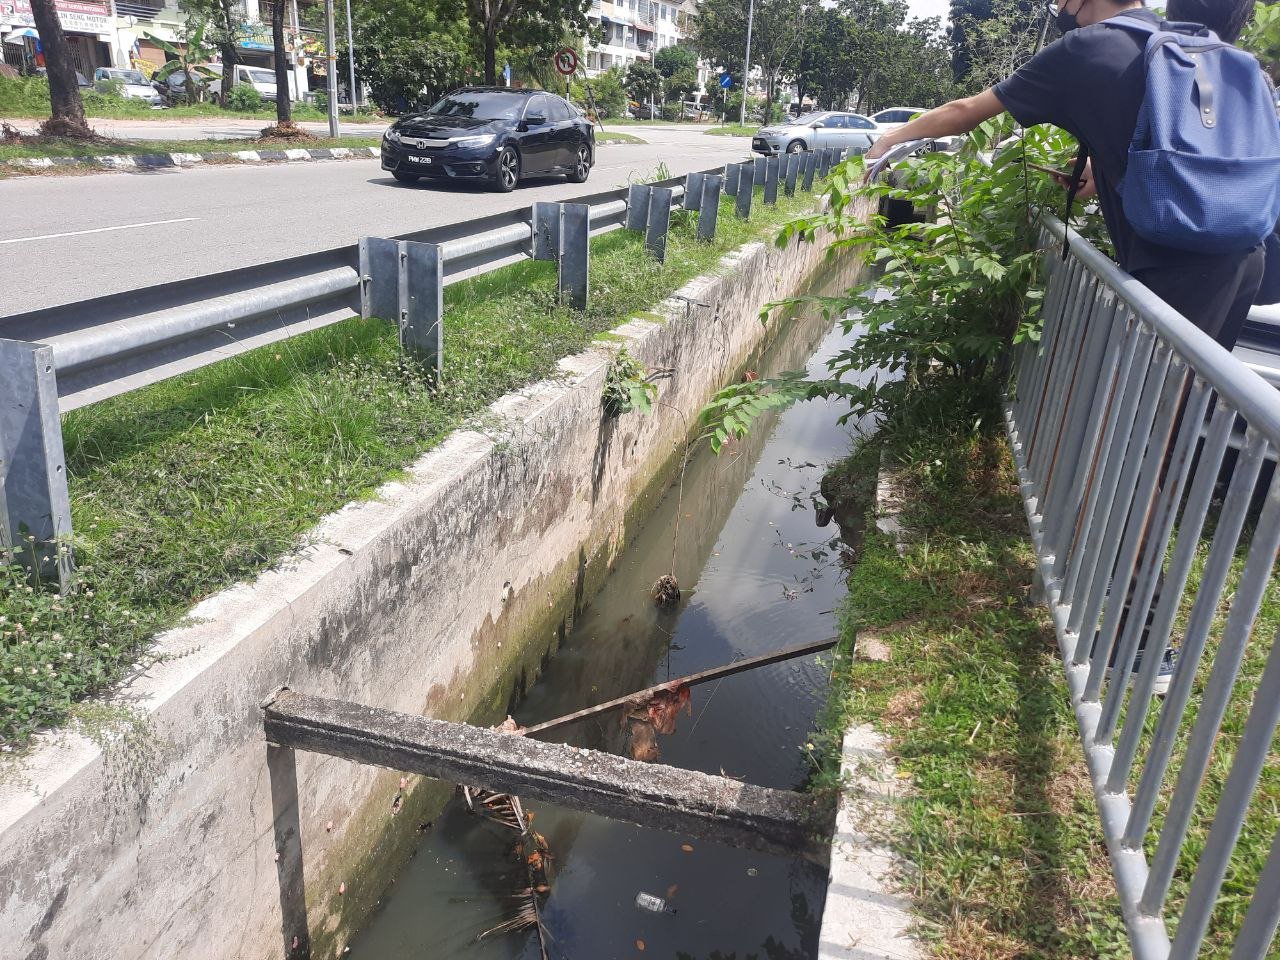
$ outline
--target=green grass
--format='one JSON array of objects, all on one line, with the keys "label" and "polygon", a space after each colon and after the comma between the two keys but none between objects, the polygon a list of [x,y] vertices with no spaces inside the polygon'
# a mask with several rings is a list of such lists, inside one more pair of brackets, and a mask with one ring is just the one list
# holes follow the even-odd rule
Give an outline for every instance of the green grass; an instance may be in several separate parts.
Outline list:
[{"label": "green grass", "polygon": [[706,134],[716,136],[741,136],[748,137],[752,136],[760,129],[760,125],[745,125],[734,124],[709,128],[704,131]]},{"label": "green grass", "polygon": [[596,133],[596,140],[597,144],[644,144],[648,142],[640,137],[622,132],[609,131],[611,132]]},{"label": "green grass", "polygon": [[316,149],[334,147],[356,147],[379,146],[379,138],[317,138],[286,142],[282,140],[263,141],[257,138],[244,139],[172,140],[113,140],[87,143],[78,140],[58,139],[36,144],[0,144],[0,164],[22,158],[61,157],[81,157],[107,155],[139,155],[181,152],[187,153],[230,152],[259,149],[279,150],[289,148]]},{"label": "green grass", "polygon": [[[871,531],[852,573],[842,615],[843,655],[827,710],[815,739],[822,771],[815,785],[830,788],[837,777],[840,736],[849,722],[872,722],[889,736],[899,768],[912,782],[889,840],[913,868],[903,882],[912,892],[935,956],[950,958],[1116,958],[1129,956],[1117,899],[1047,611],[1031,598],[1033,559],[1016,484],[1003,440],[923,439],[890,454],[905,464],[905,520],[911,539],[904,557],[884,535]],[[1244,687],[1234,696],[1202,793],[1171,895],[1169,916],[1176,917],[1186,897],[1267,651],[1280,623],[1280,584],[1274,581],[1257,626],[1242,673]],[[1280,820],[1280,753],[1274,747],[1215,910],[1204,957],[1226,959]],[[844,467],[853,476],[873,473],[880,449],[869,447]],[[887,662],[847,656],[872,637],[892,651]],[[1157,826],[1174,785],[1167,778]],[[1189,734],[1190,715],[1181,726],[1180,753]],[[1196,677],[1201,691],[1209,675],[1205,663]]]},{"label": "green grass", "polygon": [[812,198],[797,196],[771,208],[758,205],[749,224],[732,216],[732,198],[723,198],[716,243],[698,244],[692,213],[675,213],[664,264],[646,257],[640,234],[618,231],[592,240],[592,302],[582,314],[554,303],[555,265],[528,261],[447,288],[444,375],[438,391],[399,356],[393,329],[381,321],[352,319],[69,414],[63,423],[79,569],[76,587],[66,599],[28,587],[13,567],[0,568],[0,742],[18,748],[38,729],[65,721],[77,702],[111,685],[145,654],[151,635],[178,622],[194,602],[269,567],[296,546],[317,520],[348,502],[363,498],[506,392],[554,373],[557,360],[581,350],[632,314],[647,309],[746,241],[772,236],[781,224],[812,205]]}]

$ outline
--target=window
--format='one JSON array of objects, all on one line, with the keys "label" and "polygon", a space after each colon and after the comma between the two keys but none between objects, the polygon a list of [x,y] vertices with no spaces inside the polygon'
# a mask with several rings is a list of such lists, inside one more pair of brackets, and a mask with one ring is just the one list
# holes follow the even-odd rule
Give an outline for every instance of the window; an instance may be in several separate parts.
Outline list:
[{"label": "window", "polygon": [[823,118],[824,127],[830,129],[845,129],[847,126],[845,115],[833,114]]},{"label": "window", "polygon": [[524,106],[524,96],[494,91],[461,91],[438,102],[427,111],[427,115],[438,116],[465,117],[483,120],[506,119],[515,119],[519,117]]},{"label": "window", "polygon": [[536,117],[540,117],[549,120],[549,98],[544,95],[538,95],[530,98],[523,115],[525,119]]},{"label": "window", "polygon": [[876,129],[876,124],[867,118],[856,115],[846,115],[846,124],[849,128],[856,129]]},{"label": "window", "polygon": [[552,96],[544,96],[542,99],[546,101],[548,109],[546,114],[547,118],[550,122],[555,123],[566,121],[571,118],[569,107],[561,98]]}]

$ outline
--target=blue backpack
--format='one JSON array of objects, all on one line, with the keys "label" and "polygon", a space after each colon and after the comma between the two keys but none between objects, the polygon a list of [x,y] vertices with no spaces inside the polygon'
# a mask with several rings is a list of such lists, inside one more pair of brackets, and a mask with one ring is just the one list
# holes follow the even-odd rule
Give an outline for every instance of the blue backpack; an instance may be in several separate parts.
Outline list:
[{"label": "blue backpack", "polygon": [[[1224,254],[1249,251],[1274,230],[1280,217],[1280,132],[1273,91],[1254,57],[1223,41],[1199,24],[1162,22],[1158,27],[1146,20],[1119,15],[1103,21],[1107,25],[1147,35],[1145,95],[1129,148],[1126,173],[1117,186],[1125,216],[1138,235],[1155,244],[1208,254]],[[1079,180],[1085,154],[1083,146],[1074,181]]]}]

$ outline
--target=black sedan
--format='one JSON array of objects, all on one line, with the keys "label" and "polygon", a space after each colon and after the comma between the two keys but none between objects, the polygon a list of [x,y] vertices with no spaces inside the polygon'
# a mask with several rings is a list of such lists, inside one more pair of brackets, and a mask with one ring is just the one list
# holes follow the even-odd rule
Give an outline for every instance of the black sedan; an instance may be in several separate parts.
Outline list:
[{"label": "black sedan", "polygon": [[561,97],[538,90],[476,87],[455,91],[425,112],[400,118],[383,136],[380,164],[400,182],[414,182],[421,178],[489,181],[498,191],[512,191],[521,177],[566,173],[570,182],[586,182],[594,161],[594,134],[592,124]]}]

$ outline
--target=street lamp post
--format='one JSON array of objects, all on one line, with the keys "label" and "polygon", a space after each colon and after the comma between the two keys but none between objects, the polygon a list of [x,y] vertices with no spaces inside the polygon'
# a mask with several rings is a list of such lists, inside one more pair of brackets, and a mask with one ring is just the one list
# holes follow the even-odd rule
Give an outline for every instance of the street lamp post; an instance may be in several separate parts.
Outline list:
[{"label": "street lamp post", "polygon": [[746,118],[749,83],[751,48],[754,8],[754,0],[749,0],[749,7],[744,64],[742,95],[740,114],[740,125],[746,126]]},{"label": "street lamp post", "polygon": [[350,86],[353,118],[357,112],[358,106],[354,60],[354,49],[351,7],[351,0],[346,0],[346,11]]},{"label": "street lamp post", "polygon": [[326,35],[326,81],[328,100],[328,122],[330,138],[337,139],[340,135],[337,105],[336,44],[333,0],[325,0]]}]

